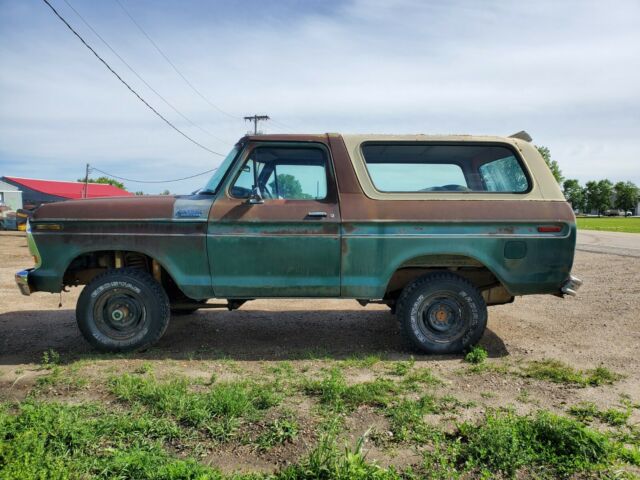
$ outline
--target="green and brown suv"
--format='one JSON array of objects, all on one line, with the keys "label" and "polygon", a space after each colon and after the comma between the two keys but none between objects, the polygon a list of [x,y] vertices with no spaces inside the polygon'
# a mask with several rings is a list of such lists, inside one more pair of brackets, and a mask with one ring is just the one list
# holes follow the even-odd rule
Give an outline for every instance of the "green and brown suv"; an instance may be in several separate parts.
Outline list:
[{"label": "green and brown suv", "polygon": [[[112,351],[140,350],[156,342],[164,332],[172,314],[215,306],[237,308],[249,299],[283,297],[346,298],[387,304],[397,315],[409,344],[426,353],[460,352],[480,339],[487,323],[487,306],[512,302],[515,296],[530,294],[574,295],[581,282],[571,275],[576,235],[574,214],[541,156],[530,142],[517,138],[461,136],[320,135],[249,135],[238,142],[203,189],[189,196],[150,196],[70,201],[39,207],[30,222],[29,243],[37,267],[15,274],[22,293],[59,292],[67,286],[85,285],[77,305],[77,321],[84,336],[98,349]],[[212,298],[225,299],[225,304],[206,303]]]}]

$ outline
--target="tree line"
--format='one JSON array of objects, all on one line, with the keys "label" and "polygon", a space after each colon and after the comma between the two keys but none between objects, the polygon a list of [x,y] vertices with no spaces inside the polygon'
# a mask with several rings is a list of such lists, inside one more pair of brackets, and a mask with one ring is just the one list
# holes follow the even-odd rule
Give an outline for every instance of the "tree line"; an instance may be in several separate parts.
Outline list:
[{"label": "tree line", "polygon": [[589,212],[596,211],[599,216],[612,208],[618,209],[625,212],[630,211],[634,211],[640,200],[640,190],[634,183],[629,181],[625,182],[620,181],[614,184],[609,180],[605,179],[597,181],[587,181],[584,187],[580,185],[579,181],[575,179],[567,179],[562,183],[564,196],[571,204],[574,209],[583,212]]},{"label": "tree line", "polygon": [[588,181],[583,187],[577,179],[565,179],[557,161],[551,159],[549,148],[542,146],[536,146],[538,150],[551,170],[556,180],[562,187],[563,193],[568,202],[572,205],[573,209],[582,212],[589,212],[596,211],[599,216],[612,208],[618,209],[625,212],[635,210],[640,200],[640,189],[631,181],[621,181],[614,184],[608,179]]}]

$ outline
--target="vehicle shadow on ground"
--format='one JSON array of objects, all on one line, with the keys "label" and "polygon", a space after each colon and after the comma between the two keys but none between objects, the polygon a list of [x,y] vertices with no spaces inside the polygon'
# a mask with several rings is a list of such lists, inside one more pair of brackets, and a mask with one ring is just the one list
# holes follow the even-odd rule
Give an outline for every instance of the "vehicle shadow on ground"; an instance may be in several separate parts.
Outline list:
[{"label": "vehicle shadow on ground", "polygon": [[[156,359],[188,359],[211,360],[219,359],[256,360],[293,360],[322,358],[341,359],[374,355],[389,359],[405,359],[413,355],[417,361],[444,360],[459,360],[461,355],[420,355],[408,349],[402,341],[397,319],[385,310],[302,310],[296,311],[239,310],[233,311],[202,311],[189,315],[174,317],[158,344],[146,351],[126,354],[125,358]],[[74,310],[19,311],[0,314],[0,364],[14,364],[40,361],[43,352],[52,349],[61,354],[63,361],[74,361],[81,357],[98,355],[82,337],[76,325]],[[490,357],[502,357],[509,354],[503,340],[488,328],[480,343],[488,350]]]}]

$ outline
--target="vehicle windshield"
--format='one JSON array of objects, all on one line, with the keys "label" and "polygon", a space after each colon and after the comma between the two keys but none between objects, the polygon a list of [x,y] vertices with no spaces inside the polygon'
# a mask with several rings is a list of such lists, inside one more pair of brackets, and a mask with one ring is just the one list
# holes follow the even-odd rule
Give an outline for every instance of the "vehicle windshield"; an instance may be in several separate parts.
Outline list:
[{"label": "vehicle windshield", "polygon": [[215,193],[217,190],[222,179],[236,157],[240,149],[240,148],[237,144],[229,153],[217,168],[207,183],[200,192],[204,192]]}]

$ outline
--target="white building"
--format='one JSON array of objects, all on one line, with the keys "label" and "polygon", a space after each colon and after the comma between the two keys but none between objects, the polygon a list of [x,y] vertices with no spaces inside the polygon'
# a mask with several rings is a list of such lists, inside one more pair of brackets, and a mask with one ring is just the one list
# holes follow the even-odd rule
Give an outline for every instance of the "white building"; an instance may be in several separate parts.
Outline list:
[{"label": "white building", "polygon": [[11,210],[15,211],[23,207],[22,196],[22,192],[18,187],[9,184],[0,180],[0,205],[4,204],[5,205],[11,208]]}]

